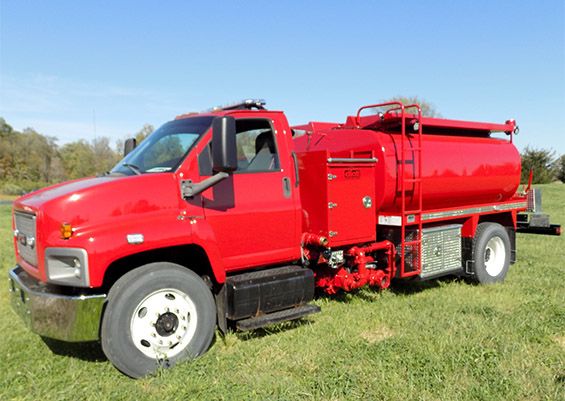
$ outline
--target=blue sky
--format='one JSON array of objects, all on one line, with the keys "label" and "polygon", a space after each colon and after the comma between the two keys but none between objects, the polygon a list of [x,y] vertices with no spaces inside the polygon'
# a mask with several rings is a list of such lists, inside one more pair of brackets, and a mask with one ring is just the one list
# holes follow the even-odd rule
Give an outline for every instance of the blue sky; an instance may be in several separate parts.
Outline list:
[{"label": "blue sky", "polygon": [[314,1],[256,2],[134,1],[0,1],[0,115],[18,131],[30,126],[44,135],[57,137],[59,145],[82,138],[90,140],[99,135],[121,140],[139,131],[146,122],[157,126],[181,114],[248,97],[266,98],[268,109],[284,110],[291,124],[319,121],[343,122],[361,106],[376,103],[396,95],[417,96],[432,103],[445,118],[501,123],[510,118],[516,119],[521,131],[515,142],[521,151],[527,145],[537,148],[552,148],[558,155],[565,154],[565,13],[564,0],[517,1]]}]

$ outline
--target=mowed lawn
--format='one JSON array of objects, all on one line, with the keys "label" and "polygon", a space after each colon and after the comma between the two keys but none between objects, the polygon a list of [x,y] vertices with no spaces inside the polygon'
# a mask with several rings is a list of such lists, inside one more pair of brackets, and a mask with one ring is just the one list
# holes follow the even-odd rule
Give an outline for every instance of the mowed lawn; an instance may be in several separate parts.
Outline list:
[{"label": "mowed lawn", "polygon": [[[136,381],[122,375],[106,360],[97,343],[68,344],[42,339],[27,330],[10,309],[7,272],[14,265],[10,206],[0,206],[0,274],[2,278],[0,289],[0,400],[349,400],[565,400],[565,236],[558,237],[518,234],[518,262],[512,266],[505,283],[488,286],[476,286],[457,279],[436,280],[418,285],[398,283],[383,291],[364,289],[355,293],[321,297],[316,300],[323,312],[298,322],[280,324],[270,329],[217,336],[209,352],[199,359]],[[553,222],[565,225],[565,185],[552,184],[543,187],[545,212],[551,214]]]}]

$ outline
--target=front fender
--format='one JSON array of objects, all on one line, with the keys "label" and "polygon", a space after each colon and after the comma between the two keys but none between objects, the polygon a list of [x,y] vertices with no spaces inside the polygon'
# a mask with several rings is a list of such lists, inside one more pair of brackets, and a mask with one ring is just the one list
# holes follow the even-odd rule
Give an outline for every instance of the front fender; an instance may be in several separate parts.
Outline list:
[{"label": "front fender", "polygon": [[69,240],[59,240],[55,246],[82,248],[87,251],[89,263],[90,287],[98,287],[102,285],[106,269],[115,261],[136,254],[156,249],[188,244],[192,243],[192,229],[189,221],[179,218],[177,213],[172,212],[145,214],[142,218],[133,216],[119,219],[109,220],[105,223],[78,229]]},{"label": "front fender", "polygon": [[[175,213],[156,213],[151,215],[146,215],[142,218],[123,218],[119,220],[96,226],[84,227],[73,234],[72,238],[68,240],[58,240],[56,246],[82,248],[87,251],[89,262],[90,287],[94,288],[102,285],[106,270],[113,262],[132,255],[152,250],[184,245],[196,245],[202,248],[208,257],[215,278],[218,283],[225,283],[226,275],[222,258],[213,232],[207,221],[201,218],[188,218],[179,216]],[[131,241],[132,235],[137,241]]]},{"label": "front fender", "polygon": [[220,284],[224,283],[226,279],[226,275],[225,268],[221,254],[218,247],[214,232],[208,222],[202,218],[192,218],[190,222],[192,230],[192,243],[201,247],[205,252],[208,258],[216,280]]}]

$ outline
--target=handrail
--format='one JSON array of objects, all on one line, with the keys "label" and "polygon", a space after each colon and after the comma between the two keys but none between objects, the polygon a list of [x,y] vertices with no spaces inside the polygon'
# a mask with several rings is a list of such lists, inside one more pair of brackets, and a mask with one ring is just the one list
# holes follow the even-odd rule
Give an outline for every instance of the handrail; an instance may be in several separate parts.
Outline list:
[{"label": "handrail", "polygon": [[375,158],[331,158],[331,157],[327,159],[328,164],[329,163],[377,163],[379,159]]},{"label": "handrail", "polygon": [[356,126],[359,127],[360,125],[360,112],[365,109],[371,108],[375,108],[380,107],[392,105],[396,105],[400,106],[398,108],[402,109],[402,117],[404,120],[404,106],[401,102],[393,101],[394,102],[390,102],[378,104],[364,106],[359,109],[356,116]]}]

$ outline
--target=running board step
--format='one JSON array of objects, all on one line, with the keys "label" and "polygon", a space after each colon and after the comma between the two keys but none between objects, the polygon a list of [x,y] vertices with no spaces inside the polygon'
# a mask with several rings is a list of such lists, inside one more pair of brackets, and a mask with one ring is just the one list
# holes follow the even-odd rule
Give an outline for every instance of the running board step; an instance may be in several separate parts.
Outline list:
[{"label": "running board step", "polygon": [[259,316],[236,321],[236,327],[242,331],[247,331],[274,324],[286,321],[295,320],[302,317],[317,313],[321,311],[321,307],[311,304],[288,309]]}]

